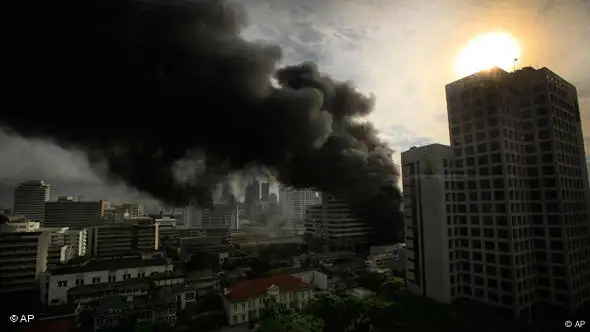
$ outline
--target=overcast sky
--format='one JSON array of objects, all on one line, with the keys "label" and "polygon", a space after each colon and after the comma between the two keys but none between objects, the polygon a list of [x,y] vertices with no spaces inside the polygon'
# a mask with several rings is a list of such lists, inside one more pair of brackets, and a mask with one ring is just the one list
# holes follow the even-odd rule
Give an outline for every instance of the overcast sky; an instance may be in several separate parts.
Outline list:
[{"label": "overcast sky", "polygon": [[[399,163],[399,152],[412,146],[432,142],[449,143],[444,91],[444,85],[459,78],[454,72],[453,63],[462,46],[478,34],[495,31],[505,31],[511,33],[520,41],[523,54],[520,60],[520,66],[547,67],[578,87],[581,114],[585,131],[590,134],[590,50],[590,1],[584,0],[439,0],[297,0],[241,0],[250,16],[250,26],[244,34],[248,39],[262,39],[280,44],[285,50],[285,64],[311,60],[318,63],[321,69],[341,79],[354,81],[359,89],[374,93],[377,98],[377,108],[371,118],[394,149],[398,151],[395,157]],[[2,191],[20,181],[33,178],[45,180],[53,184],[54,190],[61,194],[96,196],[137,197],[133,190],[118,186],[102,185],[91,190],[84,190],[85,184],[100,184],[101,180],[94,175],[82,154],[63,150],[49,143],[38,141],[29,141],[0,132],[0,207],[8,204],[9,199]]]}]

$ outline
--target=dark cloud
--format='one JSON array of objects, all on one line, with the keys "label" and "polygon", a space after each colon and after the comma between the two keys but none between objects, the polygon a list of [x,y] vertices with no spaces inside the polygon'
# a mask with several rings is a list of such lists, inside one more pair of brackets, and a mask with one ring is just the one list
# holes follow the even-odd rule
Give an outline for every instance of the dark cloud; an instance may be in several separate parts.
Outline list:
[{"label": "dark cloud", "polygon": [[[372,112],[374,99],[358,93],[351,83],[337,81],[323,74],[311,63],[276,69],[282,53],[278,46],[249,42],[240,37],[246,19],[240,8],[219,0],[112,0],[80,1],[66,0],[33,6],[30,2],[12,4],[0,13],[2,40],[8,46],[2,54],[3,99],[12,103],[11,110],[0,115],[0,121],[27,137],[51,137],[63,146],[85,151],[93,164],[107,163],[107,175],[114,181],[122,181],[167,203],[185,203],[194,200],[206,205],[211,203],[211,189],[230,172],[258,165],[269,168],[281,182],[300,188],[314,187],[346,199],[356,211],[373,224],[377,242],[400,240],[403,221],[399,211],[401,196],[396,184],[399,174],[391,159],[391,152],[370,124],[356,120]],[[271,83],[274,76],[278,84]]]}]

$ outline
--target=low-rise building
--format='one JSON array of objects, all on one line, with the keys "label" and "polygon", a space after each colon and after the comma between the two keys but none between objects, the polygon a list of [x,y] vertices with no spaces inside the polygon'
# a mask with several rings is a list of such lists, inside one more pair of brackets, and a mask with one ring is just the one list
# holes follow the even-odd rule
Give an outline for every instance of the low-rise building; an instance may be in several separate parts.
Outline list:
[{"label": "low-rise building", "polygon": [[234,325],[246,323],[258,319],[268,300],[273,299],[280,307],[301,310],[313,296],[314,292],[313,287],[299,278],[286,274],[262,278],[240,282],[235,284],[224,290],[223,295],[224,309],[230,325]]},{"label": "low-rise building", "polygon": [[168,290],[164,289],[153,292],[150,296],[136,298],[131,301],[127,301],[123,298],[119,296],[113,296],[102,299],[96,306],[93,312],[94,326],[94,332],[110,330],[114,328],[123,328],[135,329],[143,326],[151,326],[155,324],[164,324],[175,325],[177,318],[177,311],[175,294]]},{"label": "low-rise building", "polygon": [[202,270],[193,272],[187,274],[185,278],[185,284],[192,289],[196,290],[198,295],[202,295],[210,291],[218,291],[220,288],[220,281],[219,274],[215,273],[210,270]]},{"label": "low-rise building", "polygon": [[145,297],[149,294],[152,284],[151,280],[147,278],[142,278],[140,279],[132,279],[124,281],[113,282],[82,285],[76,286],[70,289],[67,294],[68,303],[78,303],[84,306],[90,306],[98,301],[115,296],[121,297],[127,302],[131,302],[137,298]]},{"label": "low-rise building", "polygon": [[204,253],[212,254],[227,253],[229,250],[229,245],[226,239],[219,237],[200,236],[198,237],[188,237],[180,239],[180,258],[185,262],[190,261],[193,256],[197,254]]},{"label": "low-rise building", "polygon": [[42,301],[50,305],[57,305],[67,303],[68,299],[68,291],[76,286],[106,283],[110,283],[145,277],[155,273],[164,273],[168,271],[172,271],[173,267],[169,261],[160,257],[151,258],[147,257],[131,258],[101,259],[93,259],[86,261],[81,264],[60,266],[53,269],[45,273],[43,281],[42,294]]},{"label": "low-rise building", "polygon": [[302,268],[289,268],[285,269],[282,269],[282,271],[290,275],[298,278],[317,289],[325,290],[329,290],[329,282],[328,284],[329,276],[325,273],[314,269]]}]

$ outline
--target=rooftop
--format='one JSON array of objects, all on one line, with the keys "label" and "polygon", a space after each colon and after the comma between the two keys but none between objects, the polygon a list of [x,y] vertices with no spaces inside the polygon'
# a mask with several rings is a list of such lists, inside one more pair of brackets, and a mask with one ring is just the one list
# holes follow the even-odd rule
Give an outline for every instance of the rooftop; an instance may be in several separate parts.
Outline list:
[{"label": "rooftop", "polygon": [[284,274],[282,275],[277,275],[240,282],[233,285],[228,289],[228,293],[224,296],[230,301],[239,301],[243,300],[266,293],[271,286],[277,286],[280,292],[289,292],[301,289],[311,288],[311,286],[300,279],[289,275]]},{"label": "rooftop", "polygon": [[51,273],[55,275],[71,274],[88,272],[110,270],[116,270],[126,268],[138,268],[142,267],[166,265],[168,264],[166,260],[161,258],[142,259],[134,258],[127,259],[107,260],[90,260],[81,264],[73,265],[68,264],[51,269]]}]

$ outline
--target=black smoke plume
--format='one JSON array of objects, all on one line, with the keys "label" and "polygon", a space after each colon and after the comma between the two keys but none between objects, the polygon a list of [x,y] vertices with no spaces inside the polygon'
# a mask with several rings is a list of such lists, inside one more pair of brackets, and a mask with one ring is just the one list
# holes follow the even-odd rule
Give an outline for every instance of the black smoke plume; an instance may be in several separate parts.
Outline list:
[{"label": "black smoke plume", "polygon": [[317,188],[347,200],[365,219],[373,224],[377,242],[398,241],[403,221],[400,215],[400,191],[395,187],[399,174],[391,159],[391,153],[370,124],[357,120],[373,111],[373,98],[360,94],[349,82],[340,82],[320,73],[313,63],[277,68],[281,55],[280,47],[245,41],[240,34],[246,23],[244,11],[222,0],[65,0],[34,3],[24,0],[4,5],[0,13],[2,52],[0,56],[3,107],[0,122],[23,136],[49,138],[63,146],[85,149],[92,161],[108,161],[108,176],[115,181],[123,181],[165,202],[177,204],[196,200],[202,204],[211,204],[211,189],[223,174],[254,165],[270,168],[280,182],[300,188]]}]

